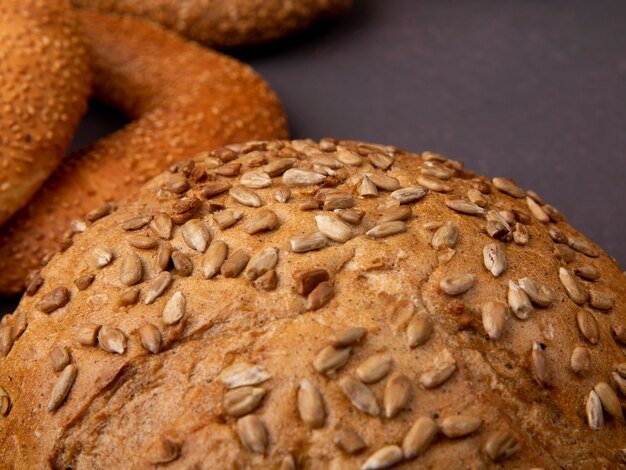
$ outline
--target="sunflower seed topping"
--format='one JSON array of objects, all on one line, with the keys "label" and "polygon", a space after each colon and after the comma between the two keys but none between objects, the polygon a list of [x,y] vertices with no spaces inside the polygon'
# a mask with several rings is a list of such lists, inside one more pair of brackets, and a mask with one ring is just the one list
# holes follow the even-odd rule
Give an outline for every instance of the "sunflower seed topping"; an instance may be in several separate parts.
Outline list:
[{"label": "sunflower seed topping", "polygon": [[456,224],[452,222],[448,222],[436,230],[432,237],[431,242],[431,246],[436,250],[441,250],[455,247],[459,239],[460,234],[458,228]]},{"label": "sunflower seed topping", "polygon": [[323,206],[324,210],[333,211],[337,209],[345,209],[352,208],[355,202],[353,197],[350,193],[336,192],[338,193],[330,194],[324,198],[324,202]]},{"label": "sunflower seed topping", "polygon": [[612,372],[611,375],[612,380],[615,384],[620,392],[623,396],[626,396],[626,379],[622,377],[619,373],[615,372]]},{"label": "sunflower seed topping", "polygon": [[468,415],[451,415],[453,416],[448,416],[442,419],[439,424],[441,430],[444,435],[449,438],[457,438],[466,436],[478,430],[482,423],[482,419],[476,416]]},{"label": "sunflower seed topping", "polygon": [[315,218],[319,232],[320,232],[327,237],[339,243],[344,243],[354,237],[354,231],[349,225],[332,216],[326,215],[317,215]]},{"label": "sunflower seed topping", "polygon": [[424,197],[428,193],[428,189],[420,186],[414,186],[410,187],[407,187],[395,190],[390,195],[391,198],[396,200],[400,202],[400,204],[407,204],[412,203]]},{"label": "sunflower seed topping", "polygon": [[101,268],[110,264],[113,259],[113,253],[110,248],[104,245],[99,245],[93,249],[92,254],[92,258],[94,262],[95,267]]},{"label": "sunflower seed topping", "polygon": [[236,425],[239,438],[244,447],[251,452],[255,453],[264,454],[267,446],[268,440],[267,429],[261,420],[256,415],[248,415],[238,420]]},{"label": "sunflower seed topping", "polygon": [[581,375],[585,373],[590,369],[591,363],[591,354],[588,348],[579,346],[574,349],[570,358],[570,365],[574,373]]},{"label": "sunflower seed topping", "polygon": [[248,188],[255,189],[260,189],[268,187],[272,185],[272,181],[270,177],[267,173],[263,172],[259,172],[252,171],[243,174],[240,179],[240,183],[244,186]]},{"label": "sunflower seed topping", "polygon": [[127,340],[125,335],[117,328],[106,326],[100,328],[98,335],[98,342],[101,348],[106,351],[112,353],[121,354],[125,353]]},{"label": "sunflower seed topping", "polygon": [[9,325],[0,326],[0,354],[6,356],[10,351],[13,345],[14,341],[12,334],[12,327]]},{"label": "sunflower seed topping", "polygon": [[483,259],[486,269],[495,277],[499,277],[506,268],[506,254],[503,248],[499,244],[491,243],[484,246],[483,251]]},{"label": "sunflower seed topping", "polygon": [[354,165],[354,166],[362,164],[362,158],[357,154],[346,148],[342,146],[337,146],[335,155],[337,159],[341,162],[346,165]]},{"label": "sunflower seed topping", "polygon": [[143,216],[132,218],[126,221],[122,225],[122,229],[126,231],[132,231],[141,229],[148,225],[153,219],[153,216]]},{"label": "sunflower seed topping", "polygon": [[224,369],[220,374],[220,381],[230,389],[244,386],[257,385],[266,381],[272,377],[262,366],[246,363],[238,363]]},{"label": "sunflower seed topping", "polygon": [[80,344],[84,346],[95,346],[101,326],[93,324],[80,326],[75,336],[76,341]]},{"label": "sunflower seed topping", "polygon": [[309,295],[307,299],[306,306],[306,310],[316,310],[323,307],[330,301],[334,294],[334,287],[329,282],[325,281],[318,284]]},{"label": "sunflower seed topping", "polygon": [[297,160],[293,158],[282,158],[273,161],[264,166],[263,169],[266,174],[271,177],[276,177],[282,175],[286,171],[292,167]]},{"label": "sunflower seed topping", "polygon": [[437,370],[425,372],[420,375],[419,380],[420,383],[424,388],[429,389],[437,388],[438,387],[449,380],[452,376],[456,370],[456,364],[452,364],[448,366]]},{"label": "sunflower seed topping", "polygon": [[221,180],[223,181],[213,181],[206,184],[201,188],[200,192],[204,198],[209,199],[230,189],[232,186],[229,182]]},{"label": "sunflower seed topping", "polygon": [[157,252],[156,261],[156,271],[161,272],[167,270],[170,263],[171,258],[172,254],[172,245],[168,242],[161,242],[159,248]]},{"label": "sunflower seed topping", "polygon": [[273,247],[268,247],[258,251],[250,260],[246,268],[245,274],[247,278],[253,281],[264,274],[273,269],[278,261],[278,250]]},{"label": "sunflower seed topping", "polygon": [[454,176],[454,171],[434,161],[426,161],[421,164],[420,172],[425,175],[429,175],[444,180],[448,180]]},{"label": "sunflower seed topping", "polygon": [[401,221],[395,221],[391,222],[386,222],[378,225],[366,232],[366,235],[373,238],[382,238],[405,232],[406,232],[407,228],[406,223]]},{"label": "sunflower seed topping", "polygon": [[363,197],[372,196],[378,196],[378,189],[371,179],[366,175],[364,175],[358,187],[358,192],[359,196]]},{"label": "sunflower seed topping", "polygon": [[86,274],[78,277],[74,282],[74,283],[80,292],[81,291],[86,290],[93,282],[95,280],[95,276],[92,274]]},{"label": "sunflower seed topping", "polygon": [[297,279],[296,290],[300,295],[308,295],[319,283],[330,280],[330,276],[327,270],[323,269],[312,269],[314,270],[307,271],[300,274]]},{"label": "sunflower seed topping", "polygon": [[244,270],[250,259],[250,257],[244,249],[238,249],[228,257],[222,265],[220,271],[222,275],[226,278],[231,278],[236,277]]},{"label": "sunflower seed topping", "polygon": [[365,174],[371,181],[379,190],[390,191],[394,191],[400,188],[400,184],[399,180],[395,178],[390,176],[372,173]]},{"label": "sunflower seed topping", "polygon": [[577,267],[573,269],[574,274],[575,274],[583,279],[590,281],[594,281],[598,280],[601,276],[600,271],[594,267],[590,265],[585,265],[583,266]]},{"label": "sunflower seed topping", "polygon": [[324,404],[321,393],[319,391],[309,380],[305,379],[301,381],[297,396],[298,408],[299,413],[302,420],[309,428],[313,429],[323,427],[326,415]]},{"label": "sunflower seed topping", "polygon": [[153,302],[162,294],[172,281],[172,276],[168,271],[164,271],[159,273],[150,284],[148,288],[144,302],[147,306]]},{"label": "sunflower seed topping", "polygon": [[40,301],[36,305],[37,309],[44,313],[51,313],[56,310],[66,305],[70,300],[70,294],[67,288],[61,286],[56,288],[44,295]]},{"label": "sunflower seed topping", "polygon": [[520,188],[513,180],[508,178],[497,177],[492,179],[492,183],[498,190],[515,198],[522,198],[526,197],[525,191]]},{"label": "sunflower seed topping", "polygon": [[129,245],[135,248],[142,249],[146,250],[151,249],[156,247],[158,243],[156,239],[145,235],[134,234],[127,237],[127,241]]},{"label": "sunflower seed topping", "polygon": [[486,207],[488,203],[486,198],[485,198],[481,192],[474,188],[470,188],[467,192],[467,197],[470,202],[480,207]]},{"label": "sunflower seed topping", "polygon": [[389,468],[399,463],[403,460],[403,453],[401,448],[396,445],[389,445],[379,449],[371,455],[361,467],[361,470],[377,470]]},{"label": "sunflower seed topping", "polygon": [[189,257],[180,251],[176,251],[171,254],[171,259],[178,275],[182,277],[188,277],[193,273],[194,267],[193,263]]},{"label": "sunflower seed topping", "polygon": [[120,268],[120,282],[126,286],[131,286],[136,284],[141,281],[143,270],[141,260],[137,254],[133,252],[129,252],[123,259]]},{"label": "sunflower seed topping", "polygon": [[521,320],[526,320],[533,309],[530,298],[527,294],[515,281],[509,280],[508,287],[508,304],[515,316]]},{"label": "sunflower seed topping", "polygon": [[610,415],[623,423],[624,419],[621,404],[614,390],[606,382],[599,382],[594,387],[593,391],[596,393],[602,404],[602,408]]},{"label": "sunflower seed topping", "polygon": [[250,413],[256,409],[266,394],[266,390],[260,387],[246,386],[231,389],[225,393],[224,398],[223,405],[225,413],[234,417],[239,417]]},{"label": "sunflower seed topping", "polygon": [[305,170],[301,169],[292,168],[284,172],[282,176],[282,180],[283,184],[290,186],[294,186],[315,185],[320,183],[324,181],[326,177],[325,175],[312,171]]},{"label": "sunflower seed topping", "polygon": [[268,209],[263,209],[254,214],[247,222],[244,227],[245,232],[251,235],[261,232],[273,230],[279,226],[279,220],[275,212]]},{"label": "sunflower seed topping", "polygon": [[181,320],[184,315],[186,307],[186,299],[180,291],[176,291],[168,301],[165,306],[163,310],[162,315],[163,322],[167,325],[173,325],[177,323]]},{"label": "sunflower seed topping", "polygon": [[414,315],[407,325],[407,343],[410,348],[414,348],[425,344],[431,336],[433,329],[433,323],[430,317],[424,314]]},{"label": "sunflower seed topping", "polygon": [[418,177],[417,183],[427,189],[437,192],[450,192],[454,189],[439,178],[424,174]]},{"label": "sunflower seed topping", "polygon": [[526,201],[529,209],[532,215],[538,220],[543,223],[549,223],[550,219],[543,209],[539,204],[529,197],[526,197]]},{"label": "sunflower seed topping", "polygon": [[386,418],[393,418],[406,406],[409,400],[411,391],[411,382],[408,377],[400,373],[393,373],[385,385],[383,398],[384,414]]},{"label": "sunflower seed topping", "polygon": [[394,160],[388,156],[377,152],[375,152],[368,155],[368,158],[372,166],[385,171],[389,169],[393,164]]},{"label": "sunflower seed topping", "polygon": [[412,215],[412,211],[410,207],[406,206],[398,206],[389,208],[383,211],[381,217],[378,219],[377,224],[381,225],[385,223],[397,221],[405,221],[409,219]]},{"label": "sunflower seed topping", "polygon": [[229,191],[229,195],[236,201],[245,206],[250,207],[261,207],[262,203],[261,198],[253,191],[248,189],[243,186],[233,186]]},{"label": "sunflower seed topping", "polygon": [[533,341],[531,353],[531,363],[533,372],[535,377],[540,384],[545,386],[550,384],[550,373],[544,349],[545,345]]},{"label": "sunflower seed topping", "polygon": [[182,228],[182,235],[185,242],[190,248],[203,254],[211,240],[211,235],[208,229],[204,223],[197,219],[192,219],[185,223]]},{"label": "sunflower seed topping", "polygon": [[7,416],[11,408],[11,400],[9,395],[6,390],[2,387],[0,385],[0,416]]},{"label": "sunflower seed topping", "polygon": [[349,454],[356,454],[364,450],[368,446],[365,442],[353,429],[349,428],[341,428],[337,433],[335,437],[335,443],[344,451]]},{"label": "sunflower seed topping", "polygon": [[320,232],[318,231],[307,234],[295,238],[290,241],[291,250],[297,253],[301,253],[320,249],[326,246],[327,240],[325,236]]},{"label": "sunflower seed topping", "polygon": [[327,346],[317,354],[313,362],[313,367],[318,373],[326,375],[331,375],[346,364],[350,356],[351,349],[350,347],[338,348],[331,346]]},{"label": "sunflower seed topping", "polygon": [[484,450],[487,455],[492,461],[497,462],[507,459],[518,452],[521,447],[519,442],[509,431],[497,431],[492,433],[488,436],[484,445]]},{"label": "sunflower seed topping", "polygon": [[602,403],[599,397],[596,392],[592,390],[589,394],[586,403],[585,408],[587,419],[590,429],[595,430],[600,430],[604,423],[602,408]]},{"label": "sunflower seed topping", "polygon": [[564,268],[562,266],[559,270],[559,278],[568,295],[572,301],[578,305],[583,305],[586,301],[588,296],[587,292],[574,275]]},{"label": "sunflower seed topping", "polygon": [[117,209],[117,205],[113,202],[108,202],[99,207],[92,210],[86,214],[85,218],[90,222],[94,222],[108,215],[109,215]]},{"label": "sunflower seed topping", "polygon": [[150,323],[146,323],[139,328],[137,332],[139,336],[142,345],[151,353],[156,354],[160,351],[162,342],[162,336],[160,330],[154,325]]},{"label": "sunflower seed topping", "polygon": [[455,273],[442,278],[439,284],[440,289],[447,294],[453,296],[462,294],[466,292],[474,285],[476,278],[473,274],[463,273]]},{"label": "sunflower seed topping", "polygon": [[608,310],[613,308],[615,301],[614,296],[609,293],[593,289],[589,291],[589,302],[592,307],[599,310]]},{"label": "sunflower seed topping", "polygon": [[599,328],[596,320],[592,313],[585,310],[578,310],[576,317],[578,327],[581,333],[586,340],[593,345],[597,344],[599,340]]},{"label": "sunflower seed topping", "polygon": [[491,339],[496,340],[501,336],[505,329],[507,323],[509,312],[509,307],[504,303],[493,301],[489,301],[482,304],[481,309],[483,326]]},{"label": "sunflower seed topping", "polygon": [[340,348],[352,345],[359,342],[367,333],[367,329],[360,327],[350,327],[335,333],[331,339],[331,345],[336,348]]},{"label": "sunflower seed topping", "polygon": [[51,351],[49,357],[52,367],[55,371],[59,372],[63,370],[71,361],[71,357],[69,352],[66,347],[56,345]]},{"label": "sunflower seed topping", "polygon": [[554,293],[551,288],[530,277],[526,277],[518,280],[518,284],[528,296],[533,303],[541,307],[547,307],[551,305],[555,298]]},{"label": "sunflower seed topping", "polygon": [[386,354],[377,354],[370,357],[360,364],[356,369],[356,374],[361,381],[367,384],[378,382],[386,376],[387,376],[391,369],[393,362],[391,357]]},{"label": "sunflower seed topping", "polygon": [[474,215],[481,215],[486,213],[485,209],[477,205],[470,202],[459,199],[452,200],[446,200],[444,204],[455,211],[463,214]]},{"label": "sunflower seed topping", "polygon": [[154,216],[154,218],[150,224],[149,227],[156,237],[166,240],[169,240],[171,237],[173,226],[173,222],[170,216],[164,212],[160,212]]},{"label": "sunflower seed topping", "polygon": [[76,378],[77,372],[76,366],[72,364],[68,364],[63,370],[57,380],[52,390],[49,402],[47,406],[47,411],[51,412],[58,408],[65,400]]},{"label": "sunflower seed topping", "polygon": [[339,381],[339,385],[344,394],[348,397],[356,409],[372,416],[377,416],[381,413],[376,399],[370,389],[361,382],[349,376],[345,376]]},{"label": "sunflower seed topping", "polygon": [[428,448],[438,433],[439,428],[436,422],[429,417],[422,416],[417,418],[417,419],[404,438],[402,445],[404,458],[408,460],[413,459],[424,453]]},{"label": "sunflower seed topping", "polygon": [[589,257],[594,257],[594,258],[599,256],[599,252],[595,249],[591,243],[586,240],[582,238],[574,237],[567,237],[567,244],[573,249]]},{"label": "sunflower seed topping", "polygon": [[526,245],[529,241],[530,236],[528,230],[525,225],[519,223],[515,223],[515,228],[513,232],[513,241],[518,245]]}]

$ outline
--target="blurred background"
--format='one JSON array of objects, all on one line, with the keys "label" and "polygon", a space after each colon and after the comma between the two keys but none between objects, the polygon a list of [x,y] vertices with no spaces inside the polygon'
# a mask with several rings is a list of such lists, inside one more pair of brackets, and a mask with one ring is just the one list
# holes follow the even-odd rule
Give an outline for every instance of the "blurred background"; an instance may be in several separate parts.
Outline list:
[{"label": "blurred background", "polygon": [[[466,168],[488,176],[512,176],[524,189],[534,189],[549,203],[561,210],[572,224],[626,266],[626,1],[620,0],[471,0],[355,0],[355,6],[340,18],[320,24],[299,36],[262,46],[229,53],[253,66],[274,88],[282,100],[288,114],[293,138],[337,137],[397,145],[416,152],[431,150],[465,162]],[[72,148],[79,148],[123,126],[127,120],[115,111],[93,102],[79,129]],[[12,310],[18,299],[0,299],[0,313]]]}]

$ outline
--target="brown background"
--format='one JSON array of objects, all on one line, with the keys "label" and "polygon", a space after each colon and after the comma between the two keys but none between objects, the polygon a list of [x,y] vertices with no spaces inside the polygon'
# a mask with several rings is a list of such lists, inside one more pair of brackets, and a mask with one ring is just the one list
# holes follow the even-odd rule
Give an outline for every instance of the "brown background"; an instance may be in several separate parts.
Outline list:
[{"label": "brown background", "polygon": [[[414,151],[433,150],[464,161],[469,169],[491,176],[514,176],[523,187],[536,190],[543,198],[563,211],[572,223],[626,266],[626,1],[546,0],[357,0],[354,8],[340,19],[322,24],[292,39],[252,49],[235,51],[234,55],[255,67],[279,93],[289,114],[293,136],[319,138],[327,136],[365,140],[398,145]],[[86,144],[125,124],[122,116],[95,103],[77,133],[73,148]],[[0,313],[14,307],[16,299],[0,300]]]}]

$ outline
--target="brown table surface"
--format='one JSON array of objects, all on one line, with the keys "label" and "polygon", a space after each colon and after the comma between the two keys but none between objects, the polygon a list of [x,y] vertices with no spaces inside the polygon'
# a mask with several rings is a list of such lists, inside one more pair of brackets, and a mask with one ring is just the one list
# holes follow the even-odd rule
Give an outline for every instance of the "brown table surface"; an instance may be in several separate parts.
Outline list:
[{"label": "brown table surface", "polygon": [[[320,25],[296,38],[233,53],[256,68],[278,92],[290,117],[292,135],[296,138],[340,137],[392,144],[414,151],[433,150],[464,161],[469,169],[491,176],[512,176],[525,188],[536,190],[544,199],[564,212],[570,222],[626,266],[626,27],[626,3],[622,0],[556,0],[548,1],[487,0],[357,0],[354,8],[340,19]],[[78,131],[73,147],[80,147],[123,125],[125,119],[114,111],[94,104]],[[12,310],[17,299],[0,300],[0,312]]]}]

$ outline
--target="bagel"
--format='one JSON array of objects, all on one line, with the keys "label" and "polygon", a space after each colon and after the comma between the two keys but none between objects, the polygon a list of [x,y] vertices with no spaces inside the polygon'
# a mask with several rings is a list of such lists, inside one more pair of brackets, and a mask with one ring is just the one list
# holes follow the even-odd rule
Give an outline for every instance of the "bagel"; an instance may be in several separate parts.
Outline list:
[{"label": "bagel", "polygon": [[461,163],[427,151],[418,156],[390,146],[327,139],[320,141],[270,142],[230,153],[231,164],[241,164],[241,173],[234,176],[213,164],[223,149],[184,166],[208,172],[208,181],[193,182],[180,167],[157,176],[116,211],[94,223],[41,271],[43,283],[34,297],[26,297],[1,326],[0,391],[5,417],[0,420],[0,459],[11,468],[31,468],[44,461],[54,468],[215,468],[338,469],[491,468],[596,469],[623,468],[626,433],[622,409],[626,390],[626,278],[610,256],[571,227],[556,209],[506,178],[487,179],[465,170]]},{"label": "bagel", "polygon": [[90,76],[86,50],[77,19],[68,0],[3,0],[0,4],[0,225],[6,222],[10,216],[22,208],[59,164],[70,141],[81,116],[85,112],[90,88]]},{"label": "bagel", "polygon": [[297,0],[293,1],[273,0],[151,0],[73,0],[74,6],[98,11],[132,15],[156,22],[185,36],[215,48],[229,48],[257,44],[282,37],[306,28],[319,19],[335,15],[348,8],[353,0]]},{"label": "bagel", "polygon": [[38,268],[45,257],[62,246],[63,235],[70,227],[70,221],[82,218],[110,201],[123,198],[141,184],[171,164],[195,153],[230,143],[248,140],[287,137],[286,121],[279,101],[265,82],[248,66],[184,40],[173,33],[139,19],[80,11],[79,16],[87,39],[90,59],[94,69],[94,87],[96,96],[127,114],[133,121],[123,129],[99,141],[91,147],[67,158],[26,207],[14,216],[0,231],[0,293],[11,294],[23,291],[25,276],[32,270]]}]

